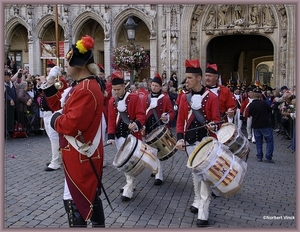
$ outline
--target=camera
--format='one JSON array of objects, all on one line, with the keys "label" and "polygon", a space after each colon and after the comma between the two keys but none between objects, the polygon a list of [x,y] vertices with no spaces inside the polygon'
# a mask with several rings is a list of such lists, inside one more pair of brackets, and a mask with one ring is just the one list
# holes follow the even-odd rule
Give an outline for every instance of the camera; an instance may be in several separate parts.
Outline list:
[{"label": "camera", "polygon": [[18,72],[18,74],[17,78],[21,78],[22,77],[22,73],[20,72]]}]

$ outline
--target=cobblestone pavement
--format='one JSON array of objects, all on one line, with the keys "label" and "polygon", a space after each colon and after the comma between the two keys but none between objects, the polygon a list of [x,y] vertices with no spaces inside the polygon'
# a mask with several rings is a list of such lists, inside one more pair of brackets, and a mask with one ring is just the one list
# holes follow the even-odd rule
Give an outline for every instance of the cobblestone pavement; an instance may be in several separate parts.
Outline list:
[{"label": "cobblestone pavement", "polygon": [[[210,212],[209,223],[211,228],[296,228],[296,163],[295,154],[289,148],[291,141],[274,132],[275,147],[274,156],[275,163],[257,162],[255,154],[255,144],[250,143],[251,149],[247,163],[248,167],[241,189],[233,196],[228,198],[220,197],[213,197],[210,206]],[[4,160],[5,172],[4,180],[5,188],[4,206],[5,210],[4,221],[4,228],[68,228],[67,216],[63,207],[62,196],[63,192],[64,174],[62,169],[51,172],[45,172],[46,162],[50,162],[50,142],[46,134],[20,139],[6,139],[4,144],[5,148]],[[165,181],[161,186],[155,186],[153,177],[135,181],[136,187],[132,201],[122,203],[120,189],[125,185],[125,178],[123,173],[119,171],[111,164],[117,151],[109,146],[104,149],[109,162],[108,166],[104,168],[103,183],[114,211],[111,210],[103,194],[101,195],[105,212],[107,228],[196,228],[197,215],[193,214],[188,210],[194,198],[191,171],[186,167],[187,161],[187,154],[177,151],[169,160],[163,161]]]}]

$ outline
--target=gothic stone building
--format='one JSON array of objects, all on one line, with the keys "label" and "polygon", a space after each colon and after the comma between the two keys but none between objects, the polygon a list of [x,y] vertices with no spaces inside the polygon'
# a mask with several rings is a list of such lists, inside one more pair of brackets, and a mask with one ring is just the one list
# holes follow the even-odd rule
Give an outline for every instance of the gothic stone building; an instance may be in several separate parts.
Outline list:
[{"label": "gothic stone building", "polygon": [[72,43],[74,43],[84,35],[91,35],[95,40],[95,62],[103,64],[107,75],[113,71],[111,67],[111,53],[114,48],[127,43],[126,29],[124,25],[130,16],[137,24],[134,43],[148,51],[150,55],[150,68],[144,70],[140,73],[140,77],[152,77],[157,70],[160,74],[166,71],[168,78],[175,71],[183,81],[185,69],[184,64],[186,59],[199,59],[203,70],[208,62],[217,63],[223,84],[231,80],[249,84],[257,80],[274,88],[284,85],[291,87],[296,84],[296,4],[275,4],[235,5],[231,4],[175,5],[128,4],[118,5],[81,4],[45,5],[5,4],[5,59],[7,56],[16,61],[18,66],[28,68],[31,74],[44,74],[46,59],[55,58],[55,42],[59,41],[60,66],[64,67],[64,56]]}]

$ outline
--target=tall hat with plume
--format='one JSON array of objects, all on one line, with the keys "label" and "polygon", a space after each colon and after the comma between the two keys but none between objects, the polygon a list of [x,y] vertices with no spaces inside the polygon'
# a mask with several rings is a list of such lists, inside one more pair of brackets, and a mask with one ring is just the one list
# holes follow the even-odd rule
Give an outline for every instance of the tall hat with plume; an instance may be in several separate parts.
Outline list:
[{"label": "tall hat with plume", "polygon": [[162,86],[162,79],[158,72],[157,73],[156,71],[155,76],[152,80],[152,82],[156,82],[157,83],[161,86]]},{"label": "tall hat with plume", "polygon": [[66,60],[68,61],[70,66],[75,67],[83,67],[88,64],[93,63],[94,63],[93,51],[92,50],[94,46],[94,39],[87,35],[85,36],[84,36],[74,44],[71,47],[66,56]]},{"label": "tall hat with plume", "polygon": [[114,85],[124,84],[124,79],[122,75],[121,71],[116,71],[112,73],[111,76],[111,84]]}]

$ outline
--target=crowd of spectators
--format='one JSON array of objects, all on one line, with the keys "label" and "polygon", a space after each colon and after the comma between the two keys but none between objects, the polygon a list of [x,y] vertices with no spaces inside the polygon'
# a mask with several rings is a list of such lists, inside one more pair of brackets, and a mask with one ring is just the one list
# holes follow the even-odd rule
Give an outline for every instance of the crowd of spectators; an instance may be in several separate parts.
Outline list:
[{"label": "crowd of spectators", "polygon": [[[33,134],[40,134],[44,133],[43,117],[42,113],[40,109],[40,93],[39,86],[44,79],[45,81],[45,76],[38,74],[34,75],[30,74],[28,70],[19,68],[16,72],[12,69],[9,65],[5,64],[4,73],[4,89],[5,97],[4,95],[5,105],[5,129],[6,137],[11,137],[16,128],[16,125],[22,124],[22,128],[28,135]],[[63,74],[66,76],[66,73]]]},{"label": "crowd of spectators", "polygon": [[[5,125],[7,136],[14,131],[14,126],[17,122],[21,122],[28,133],[41,134],[44,130],[43,125],[42,114],[39,107],[39,91],[37,87],[41,79],[46,77],[37,74],[32,76],[27,70],[19,69],[16,71],[11,68],[12,66],[5,65],[4,75],[5,106]],[[296,97],[296,85],[291,88],[284,86],[272,89],[272,88],[266,85],[256,86],[262,90],[262,97],[272,108],[272,113],[270,116],[274,132],[281,134],[292,141],[291,148],[295,152]],[[180,94],[186,90],[184,84],[179,84],[178,82],[176,73],[173,73],[169,79],[166,75],[164,72],[162,75],[163,83],[162,92],[169,96],[176,112]],[[128,91],[134,92],[138,93],[140,97],[148,96],[151,82],[151,78],[148,79],[144,78],[141,82],[135,82],[132,86],[128,85]],[[239,86],[227,85],[233,93],[238,87],[242,102],[247,96],[247,86]],[[169,123],[172,128],[176,126],[176,118]],[[71,79],[66,76],[66,73],[63,73],[68,83],[71,83]]]}]

